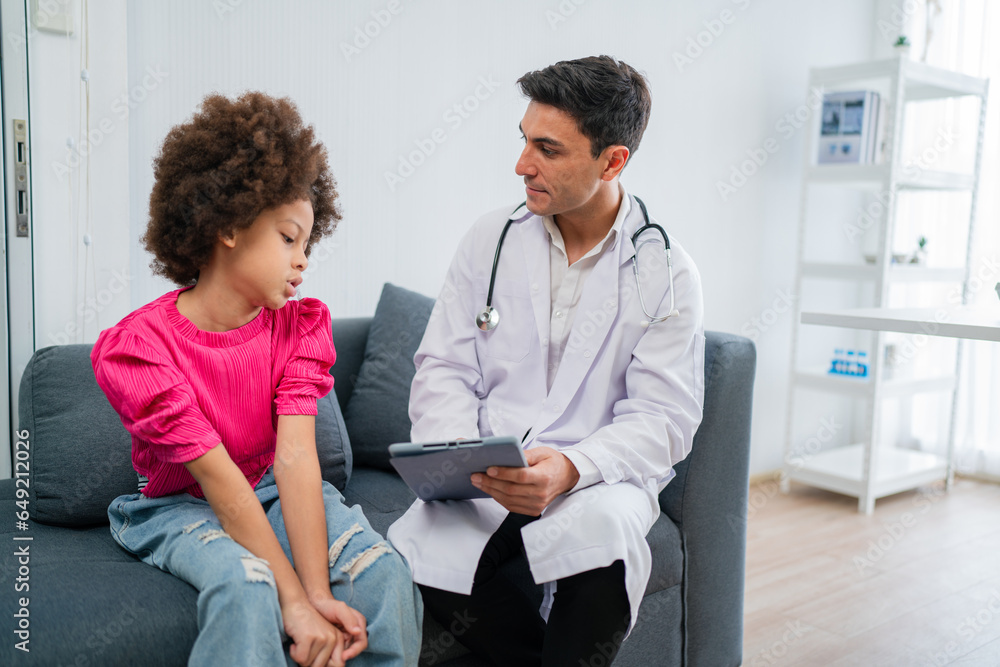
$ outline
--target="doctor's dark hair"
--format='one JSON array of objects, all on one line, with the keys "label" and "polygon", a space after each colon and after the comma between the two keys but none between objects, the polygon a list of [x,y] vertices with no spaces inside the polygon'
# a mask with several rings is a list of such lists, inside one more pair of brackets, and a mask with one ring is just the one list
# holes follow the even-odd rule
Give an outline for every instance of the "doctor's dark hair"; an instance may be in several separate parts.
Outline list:
[{"label": "doctor's dark hair", "polygon": [[522,93],[535,102],[552,106],[565,112],[575,119],[580,132],[590,140],[592,156],[596,159],[606,147],[613,145],[625,145],[632,156],[637,149],[647,125],[651,110],[651,97],[645,77],[629,65],[605,55],[566,61],[562,61],[543,69],[525,74],[517,82]]},{"label": "doctor's dark hair", "polygon": [[333,232],[341,217],[337,204],[336,182],[329,169],[326,149],[316,138],[312,126],[305,126],[293,102],[287,98],[275,98],[259,92],[247,92],[233,100],[218,94],[208,95],[190,120],[171,129],[153,163],[155,181],[150,198],[149,222],[142,241],[153,257],[151,270],[182,286],[196,283],[200,270],[208,264],[217,240],[248,228],[264,210],[306,199],[313,205],[314,221],[305,254],[317,241]]}]

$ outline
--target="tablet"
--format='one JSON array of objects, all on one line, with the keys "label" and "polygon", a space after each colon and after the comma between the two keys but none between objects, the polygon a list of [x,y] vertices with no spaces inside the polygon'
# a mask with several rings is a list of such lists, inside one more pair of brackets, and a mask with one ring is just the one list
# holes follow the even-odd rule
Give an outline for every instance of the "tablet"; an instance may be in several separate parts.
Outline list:
[{"label": "tablet", "polygon": [[511,436],[493,436],[480,439],[418,443],[397,443],[389,446],[390,462],[409,487],[424,501],[485,498],[490,496],[472,485],[470,478],[473,473],[483,473],[491,466],[516,467],[528,467],[518,438]]}]

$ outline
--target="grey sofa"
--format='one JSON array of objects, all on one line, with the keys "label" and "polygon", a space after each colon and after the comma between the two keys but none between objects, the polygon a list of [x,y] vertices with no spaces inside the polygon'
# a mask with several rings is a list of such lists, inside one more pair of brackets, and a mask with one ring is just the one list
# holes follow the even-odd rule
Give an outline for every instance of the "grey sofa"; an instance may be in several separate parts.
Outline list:
[{"label": "grey sofa", "polygon": [[[183,665],[197,633],[194,588],[134,559],[112,541],[103,510],[115,496],[135,489],[127,435],[93,378],[87,344],[39,349],[25,372],[19,409],[25,444],[17,447],[30,455],[14,473],[29,471],[28,497],[17,497],[18,478],[0,481],[0,503],[3,507],[0,612],[4,619],[0,665],[130,666]],[[681,665],[723,667],[741,664],[745,529],[751,401],[755,364],[754,344],[743,337],[711,332],[707,334],[705,412],[691,455],[676,467],[677,475],[660,496],[662,514],[648,536],[655,563],[637,624],[615,662],[618,666]],[[378,442],[380,429],[406,427],[407,376],[412,377],[412,352],[420,338],[430,307],[423,305],[403,319],[392,308],[407,310],[411,293],[388,286],[374,318],[333,320],[333,333],[338,355],[334,369],[336,398],[321,401],[316,433],[325,478],[341,487],[349,504],[360,503],[374,528],[383,534],[415,498],[394,472],[384,469],[376,454],[390,442]],[[482,666],[454,640],[461,627],[443,628],[429,618],[425,622],[421,665]],[[542,588],[533,584],[525,564],[509,564],[509,574],[540,601]],[[16,649],[26,627],[29,652]],[[26,545],[30,556],[20,559],[12,553]],[[371,419],[371,405],[380,405],[379,417]],[[19,523],[26,506],[32,520]],[[352,402],[365,403],[363,414]],[[598,654],[592,664],[604,664]]]}]

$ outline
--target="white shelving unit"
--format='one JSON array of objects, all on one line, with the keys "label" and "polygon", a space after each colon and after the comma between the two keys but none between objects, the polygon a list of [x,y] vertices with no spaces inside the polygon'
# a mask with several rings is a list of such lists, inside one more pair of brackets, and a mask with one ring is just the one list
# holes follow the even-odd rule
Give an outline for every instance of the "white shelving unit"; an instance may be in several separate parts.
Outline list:
[{"label": "white shelving unit", "polygon": [[[968,287],[973,225],[979,182],[988,81],[928,66],[901,58],[810,70],[809,91],[880,89],[889,114],[886,120],[884,164],[815,164],[820,113],[815,115],[806,143],[806,165],[802,188],[795,292],[798,296],[791,348],[792,370],[788,401],[783,488],[786,492],[792,480],[858,498],[859,512],[872,513],[876,499],[942,479],[951,485],[958,370],[961,365],[962,347],[959,343],[954,373],[942,377],[886,378],[884,363],[885,330],[928,333],[927,329],[884,326],[893,313],[887,307],[890,286],[897,283],[930,282],[961,284],[964,304]],[[893,245],[899,197],[915,191],[971,193],[971,203],[967,229],[968,240],[963,266],[932,267],[892,263]],[[979,101],[979,120],[972,173],[905,168],[900,164],[905,105],[915,101],[938,100],[974,95]],[[877,251],[874,264],[806,260],[806,236],[812,227],[808,204],[813,187],[837,188],[885,193],[883,211],[873,232],[877,234]],[[947,457],[898,447],[879,440],[882,401],[888,398],[904,399],[921,392],[951,392],[951,412]],[[797,394],[804,390],[844,396],[865,402],[867,417],[862,441],[806,454],[794,439]],[[872,330],[868,361],[868,378],[828,375],[823,368],[800,369],[798,359],[804,324]],[[868,286],[874,293],[873,308],[832,312],[801,312],[823,310],[802,302],[803,283],[816,280],[835,281]],[[903,320],[913,312],[896,317]]]}]

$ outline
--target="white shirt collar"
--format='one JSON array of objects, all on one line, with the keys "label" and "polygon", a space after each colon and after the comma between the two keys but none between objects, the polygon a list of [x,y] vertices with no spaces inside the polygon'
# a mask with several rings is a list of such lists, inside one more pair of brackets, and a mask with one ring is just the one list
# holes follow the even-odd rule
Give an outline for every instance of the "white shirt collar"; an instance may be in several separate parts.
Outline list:
[{"label": "white shirt collar", "polygon": [[[585,258],[604,251],[606,248],[614,245],[627,217],[632,209],[631,200],[620,181],[618,185],[621,201],[615,221],[602,241],[595,245],[584,257]],[[566,255],[564,240],[558,227],[555,223],[553,216],[543,216],[543,224],[549,235],[551,243]]]}]

